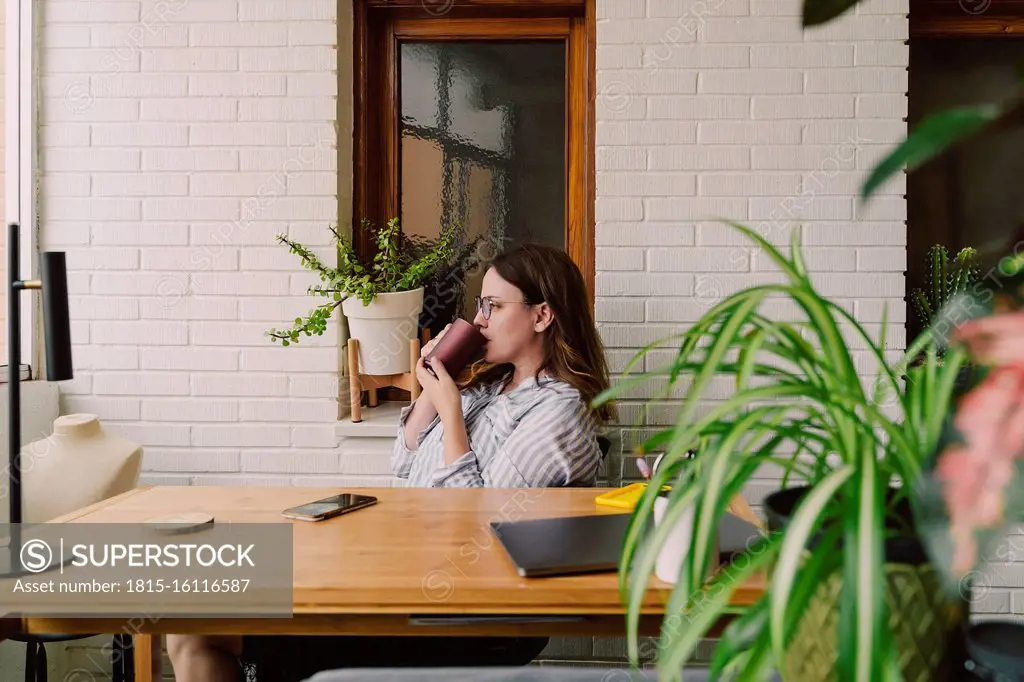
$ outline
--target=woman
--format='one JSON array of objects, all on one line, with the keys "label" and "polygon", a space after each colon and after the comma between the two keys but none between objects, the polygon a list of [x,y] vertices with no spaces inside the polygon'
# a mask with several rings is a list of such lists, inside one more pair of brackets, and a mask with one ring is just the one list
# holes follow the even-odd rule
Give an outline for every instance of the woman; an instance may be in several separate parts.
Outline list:
[{"label": "woman", "polygon": [[[423,360],[448,329],[424,347],[415,370],[423,391],[414,404],[403,409],[392,456],[393,473],[417,487],[549,487],[594,485],[602,457],[597,438],[598,426],[612,417],[609,405],[592,414],[589,402],[608,386],[608,371],[581,272],[561,249],[530,243],[499,255],[485,274],[475,322],[486,340],[484,357],[461,388],[440,363],[431,362],[436,377],[426,370]],[[169,635],[168,650],[178,682],[242,679],[240,661],[255,662],[259,680],[303,679],[320,670],[338,667],[525,664],[541,651],[547,638],[422,638],[301,636],[244,638],[186,636]]]},{"label": "woman", "polygon": [[593,417],[588,403],[608,386],[607,366],[589,308],[586,289],[580,271],[564,252],[552,247],[529,244],[498,256],[485,274],[475,322],[486,340],[483,362],[488,366],[477,370],[461,390],[442,364],[431,362],[437,378],[424,368],[424,358],[447,330],[425,346],[415,371],[423,390],[421,398],[401,412],[399,433],[392,456],[392,473],[418,487],[528,487],[593,486],[602,459],[597,439],[598,420],[606,421],[610,414],[603,410]]}]

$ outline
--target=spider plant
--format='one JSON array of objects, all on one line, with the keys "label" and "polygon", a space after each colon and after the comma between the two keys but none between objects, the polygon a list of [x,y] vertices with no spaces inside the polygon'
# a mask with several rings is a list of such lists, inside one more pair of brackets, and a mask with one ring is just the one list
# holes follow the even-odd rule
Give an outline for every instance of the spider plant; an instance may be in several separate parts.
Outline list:
[{"label": "spider plant", "polygon": [[[941,363],[929,331],[921,335],[893,367],[886,362],[884,332],[877,343],[847,310],[819,294],[810,281],[795,231],[790,258],[746,226],[728,222],[757,244],[785,275],[784,282],[750,287],[725,298],[686,331],[638,351],[626,373],[652,349],[670,343],[679,350],[666,366],[621,380],[593,401],[597,406],[647,381],[687,387],[675,424],[659,431],[639,447],[645,452],[664,451],[664,457],[632,515],[620,561],[620,588],[626,605],[630,660],[638,662],[638,629],[641,607],[657,556],[672,527],[692,506],[692,541],[667,603],[659,640],[658,665],[667,679],[676,679],[700,642],[723,616],[732,618],[718,643],[712,665],[713,680],[730,670],[742,679],[759,679],[773,669],[782,669],[785,650],[810,600],[823,580],[838,571],[842,581],[837,642],[839,679],[869,682],[886,679],[899,666],[888,642],[883,573],[886,540],[915,533],[912,526],[895,524],[897,506],[914,503],[910,493],[940,438],[963,354],[952,348]],[[765,464],[780,468],[785,485],[809,487],[784,530],[766,535],[709,579],[705,571],[720,521],[730,502]],[[765,571],[770,573],[763,596],[751,607],[737,608],[730,603],[736,588]],[[735,379],[735,394],[698,411],[711,380],[724,375]],[[797,305],[799,321],[773,320],[759,311],[765,301],[785,297]],[[878,368],[873,386],[856,368],[848,338],[859,338]],[[654,502],[663,485],[672,485],[663,523],[653,524]]]}]

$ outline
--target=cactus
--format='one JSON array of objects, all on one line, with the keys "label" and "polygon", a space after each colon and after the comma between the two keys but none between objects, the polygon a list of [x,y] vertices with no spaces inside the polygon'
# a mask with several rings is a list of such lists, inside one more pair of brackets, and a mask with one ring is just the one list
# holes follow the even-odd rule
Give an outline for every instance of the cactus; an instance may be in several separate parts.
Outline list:
[{"label": "cactus", "polygon": [[943,245],[934,245],[929,250],[925,289],[917,288],[912,292],[912,302],[921,324],[925,327],[931,326],[934,317],[949,300],[959,293],[963,292],[980,278],[980,270],[977,264],[977,251],[970,247],[963,248],[951,262],[948,250]]}]

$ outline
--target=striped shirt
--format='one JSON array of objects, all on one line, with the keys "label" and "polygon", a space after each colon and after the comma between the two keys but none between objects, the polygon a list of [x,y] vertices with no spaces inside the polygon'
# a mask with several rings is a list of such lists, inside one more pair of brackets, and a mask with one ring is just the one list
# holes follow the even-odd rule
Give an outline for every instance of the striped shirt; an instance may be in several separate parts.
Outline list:
[{"label": "striped shirt", "polygon": [[405,424],[414,405],[404,407],[400,414],[399,433],[394,443],[391,462],[393,473],[413,487],[491,487],[506,488],[582,486],[594,486],[602,457],[597,438],[597,424],[577,390],[568,383],[545,376],[539,382],[531,376],[510,392],[501,393],[502,380],[462,391],[461,400],[470,450],[449,465],[444,463],[443,425],[438,416],[416,436],[416,450],[406,448]]}]

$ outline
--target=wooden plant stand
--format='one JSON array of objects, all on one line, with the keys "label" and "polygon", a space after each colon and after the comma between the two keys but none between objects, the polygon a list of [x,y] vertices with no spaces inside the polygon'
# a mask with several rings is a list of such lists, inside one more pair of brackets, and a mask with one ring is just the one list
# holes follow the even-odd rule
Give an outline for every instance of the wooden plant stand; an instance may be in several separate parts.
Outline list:
[{"label": "wooden plant stand", "polygon": [[429,330],[422,330],[422,339],[411,339],[409,348],[410,372],[387,375],[372,375],[359,373],[359,339],[349,338],[347,345],[347,352],[351,409],[351,420],[357,423],[362,421],[362,391],[368,391],[368,407],[378,407],[378,389],[393,387],[409,391],[413,402],[419,397],[421,389],[415,374],[415,367],[419,359],[421,347],[429,340]]}]

